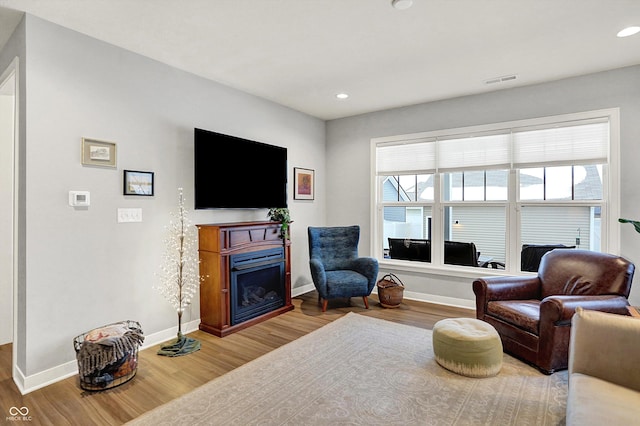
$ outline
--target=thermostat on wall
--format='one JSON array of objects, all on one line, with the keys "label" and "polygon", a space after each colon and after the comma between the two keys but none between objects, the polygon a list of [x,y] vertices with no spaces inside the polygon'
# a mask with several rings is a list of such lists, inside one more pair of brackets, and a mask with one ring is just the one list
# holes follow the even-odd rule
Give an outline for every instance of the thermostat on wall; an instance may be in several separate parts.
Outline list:
[{"label": "thermostat on wall", "polygon": [[69,205],[74,207],[85,206],[90,206],[90,191],[69,191]]}]

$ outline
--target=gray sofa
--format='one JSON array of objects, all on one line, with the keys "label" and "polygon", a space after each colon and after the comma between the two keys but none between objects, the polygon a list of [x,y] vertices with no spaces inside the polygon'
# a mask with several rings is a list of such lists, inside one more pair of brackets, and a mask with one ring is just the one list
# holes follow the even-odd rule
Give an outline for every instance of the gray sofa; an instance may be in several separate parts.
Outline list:
[{"label": "gray sofa", "polygon": [[568,395],[566,425],[625,425],[638,424],[640,418],[640,318],[585,310],[578,308],[572,319],[572,327],[569,352],[569,390]]}]

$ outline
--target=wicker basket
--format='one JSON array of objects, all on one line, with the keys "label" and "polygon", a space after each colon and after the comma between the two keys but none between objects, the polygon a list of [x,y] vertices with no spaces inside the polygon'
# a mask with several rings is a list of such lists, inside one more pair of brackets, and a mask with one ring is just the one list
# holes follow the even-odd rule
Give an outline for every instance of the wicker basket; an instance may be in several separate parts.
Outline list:
[{"label": "wicker basket", "polygon": [[379,300],[381,305],[386,308],[398,308],[402,302],[403,298],[404,285],[403,284],[398,277],[393,274],[387,274],[377,282],[378,294]]},{"label": "wicker basket", "polygon": [[[110,324],[82,334],[74,338],[73,342],[77,357],[79,372],[79,377],[80,387],[85,390],[96,391],[109,389],[125,383],[132,379],[136,375],[138,363],[138,345],[136,345],[126,352],[119,358],[113,358],[108,364],[101,368],[94,368],[87,373],[83,373],[86,369],[84,363],[88,361],[83,361],[80,356],[81,350],[84,345],[88,344],[86,339],[89,334],[95,332],[100,329],[116,325],[124,325],[127,329],[136,331],[142,333],[139,322],[133,321],[124,321],[119,323]],[[111,349],[105,347],[105,354],[112,353]]]}]

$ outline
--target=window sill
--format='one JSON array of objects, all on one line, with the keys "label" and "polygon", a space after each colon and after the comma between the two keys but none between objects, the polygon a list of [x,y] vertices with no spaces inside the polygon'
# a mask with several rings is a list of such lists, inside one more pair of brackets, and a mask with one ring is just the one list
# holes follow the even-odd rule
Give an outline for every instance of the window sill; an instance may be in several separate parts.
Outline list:
[{"label": "window sill", "polygon": [[426,262],[409,261],[385,259],[378,259],[380,269],[390,269],[396,271],[400,271],[430,275],[454,277],[467,278],[475,278],[487,276],[503,276],[526,275],[533,275],[532,273],[522,272],[519,271],[515,272],[507,270],[477,267],[451,266],[446,265],[436,266]]}]

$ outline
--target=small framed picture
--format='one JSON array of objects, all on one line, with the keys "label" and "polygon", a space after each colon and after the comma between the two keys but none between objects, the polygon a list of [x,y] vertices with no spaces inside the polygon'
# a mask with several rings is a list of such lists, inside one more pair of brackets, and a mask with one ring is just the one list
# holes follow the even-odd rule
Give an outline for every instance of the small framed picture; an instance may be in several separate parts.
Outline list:
[{"label": "small framed picture", "polygon": [[314,200],[314,170],[310,169],[300,168],[294,168],[294,199],[301,200]]},{"label": "small framed picture", "polygon": [[116,168],[116,143],[86,138],[82,138],[82,164],[94,166]]},{"label": "small framed picture", "polygon": [[124,170],[123,185],[123,195],[149,196],[154,196],[154,173],[142,171]]}]

